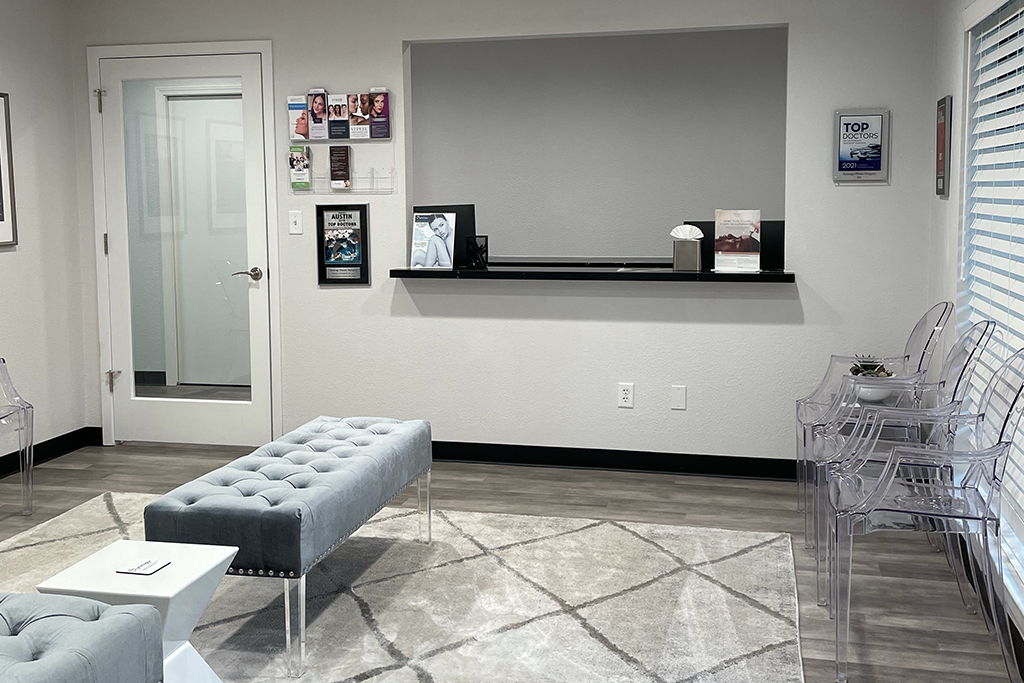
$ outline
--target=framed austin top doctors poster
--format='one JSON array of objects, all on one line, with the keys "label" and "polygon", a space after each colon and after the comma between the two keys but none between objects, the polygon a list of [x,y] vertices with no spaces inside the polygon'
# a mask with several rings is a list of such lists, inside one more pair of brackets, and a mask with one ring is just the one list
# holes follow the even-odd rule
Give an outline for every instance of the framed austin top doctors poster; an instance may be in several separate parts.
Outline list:
[{"label": "framed austin top doctors poster", "polygon": [[17,238],[13,170],[13,161],[11,153],[11,134],[9,97],[7,93],[0,93],[0,246],[17,245]]},{"label": "framed austin top doctors poster", "polygon": [[834,111],[834,145],[832,159],[832,172],[834,183],[888,183],[889,165],[889,109],[848,109]]},{"label": "framed austin top doctors poster", "polygon": [[369,259],[368,204],[355,204],[351,205],[317,205],[318,280],[320,285],[335,284],[343,285],[360,284],[369,284]]}]

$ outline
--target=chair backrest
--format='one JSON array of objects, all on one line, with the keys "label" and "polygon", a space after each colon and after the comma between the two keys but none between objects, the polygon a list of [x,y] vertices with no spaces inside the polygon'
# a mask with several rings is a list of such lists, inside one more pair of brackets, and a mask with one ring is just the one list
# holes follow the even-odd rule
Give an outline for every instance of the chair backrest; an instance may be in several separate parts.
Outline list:
[{"label": "chair backrest", "polygon": [[993,375],[983,393],[979,403],[979,413],[983,415],[981,426],[976,432],[976,442],[979,450],[990,448],[1000,443],[1010,442],[1014,439],[1024,406],[1022,395],[1024,391],[1024,348],[1009,358]]},{"label": "chair backrest", "polygon": [[946,405],[955,401],[963,401],[970,386],[970,381],[979,358],[991,339],[996,326],[995,321],[987,320],[972,325],[957,341],[946,356],[939,378],[939,387],[937,401],[938,405]]},{"label": "chair backrest", "polygon": [[0,356],[0,407],[8,406],[27,407],[31,407],[18,393],[14,386],[9,373],[5,359]]},{"label": "chair backrest", "polygon": [[943,330],[954,308],[952,302],[940,302],[927,311],[913,329],[905,347],[905,355],[907,359],[907,372],[910,373],[928,370],[931,358],[941,336]]}]

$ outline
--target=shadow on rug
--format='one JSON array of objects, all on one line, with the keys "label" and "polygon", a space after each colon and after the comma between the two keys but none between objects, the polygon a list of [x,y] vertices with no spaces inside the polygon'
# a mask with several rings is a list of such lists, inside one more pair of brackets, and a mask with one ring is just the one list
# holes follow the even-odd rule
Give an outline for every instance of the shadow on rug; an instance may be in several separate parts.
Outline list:
[{"label": "shadow on rug", "polygon": [[[682,683],[801,682],[795,575],[789,535],[595,520],[445,511],[435,511],[433,545],[416,543],[418,527],[414,511],[387,507],[307,575],[308,669],[301,682],[446,683],[565,681]],[[268,683],[285,679],[282,579],[226,577],[191,640],[225,683]],[[157,496],[109,492],[0,544],[0,592],[31,592],[38,583],[119,538],[144,539],[143,508]]]}]

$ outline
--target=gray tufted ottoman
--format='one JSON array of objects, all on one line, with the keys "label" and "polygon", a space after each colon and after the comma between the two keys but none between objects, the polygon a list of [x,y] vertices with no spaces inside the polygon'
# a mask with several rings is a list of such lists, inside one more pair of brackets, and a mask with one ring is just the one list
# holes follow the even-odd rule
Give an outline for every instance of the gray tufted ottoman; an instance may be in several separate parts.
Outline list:
[{"label": "gray tufted ottoman", "polygon": [[413,481],[420,481],[421,536],[425,525],[427,543],[430,531],[429,476],[432,461],[430,424],[424,420],[402,421],[386,418],[335,418],[322,416],[226,465],[176,489],[145,507],[146,540],[236,546],[239,550],[228,573],[250,576],[279,577],[285,578],[286,642],[291,649],[289,595],[294,581],[298,589],[300,664],[304,658],[305,624],[305,574]]},{"label": "gray tufted ottoman", "polygon": [[160,616],[155,607],[144,605],[112,606],[84,598],[31,594],[0,594],[0,681],[7,683],[157,683],[163,679],[163,659]]}]

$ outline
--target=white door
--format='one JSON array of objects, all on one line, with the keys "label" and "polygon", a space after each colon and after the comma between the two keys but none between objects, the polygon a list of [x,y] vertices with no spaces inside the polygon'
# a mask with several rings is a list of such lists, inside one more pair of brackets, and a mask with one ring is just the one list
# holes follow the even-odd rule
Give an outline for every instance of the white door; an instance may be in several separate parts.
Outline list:
[{"label": "white door", "polygon": [[103,91],[102,136],[112,368],[121,373],[113,378],[113,439],[128,440],[257,445],[271,439],[270,300],[268,274],[268,217],[261,61],[258,54],[99,59],[100,84]]}]

